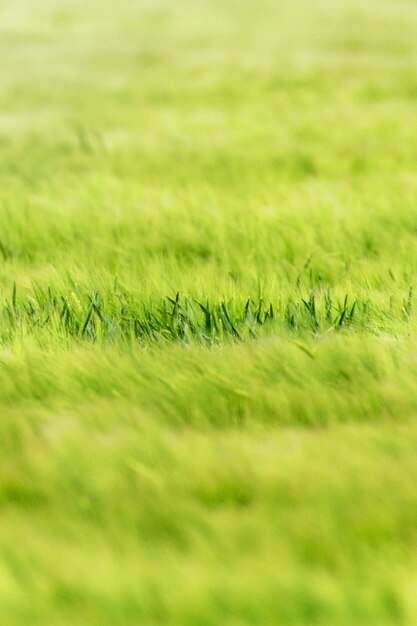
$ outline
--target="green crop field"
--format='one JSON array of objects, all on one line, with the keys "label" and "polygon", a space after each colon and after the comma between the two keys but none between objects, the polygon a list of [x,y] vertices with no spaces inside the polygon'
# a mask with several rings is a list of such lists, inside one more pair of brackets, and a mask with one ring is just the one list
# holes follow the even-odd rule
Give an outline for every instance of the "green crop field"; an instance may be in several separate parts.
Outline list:
[{"label": "green crop field", "polygon": [[417,1],[395,0],[0,0],[0,624],[6,626],[417,626],[417,299],[417,119]]}]

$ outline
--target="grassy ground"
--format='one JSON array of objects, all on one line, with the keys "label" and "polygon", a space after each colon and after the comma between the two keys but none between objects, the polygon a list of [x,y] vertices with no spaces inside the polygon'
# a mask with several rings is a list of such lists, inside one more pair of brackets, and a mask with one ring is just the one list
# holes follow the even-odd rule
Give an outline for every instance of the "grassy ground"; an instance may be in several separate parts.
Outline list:
[{"label": "grassy ground", "polygon": [[3,626],[165,625],[180,626],[360,626],[417,625],[417,319],[412,295],[417,278],[417,120],[417,6],[414,0],[294,0],[133,0],[1,1],[0,39],[0,613]]}]

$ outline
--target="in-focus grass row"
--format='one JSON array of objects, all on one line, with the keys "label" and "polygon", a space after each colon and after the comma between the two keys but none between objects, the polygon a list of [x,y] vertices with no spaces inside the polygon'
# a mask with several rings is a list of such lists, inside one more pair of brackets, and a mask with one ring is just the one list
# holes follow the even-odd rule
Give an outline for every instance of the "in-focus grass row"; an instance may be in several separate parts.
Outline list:
[{"label": "in-focus grass row", "polygon": [[396,318],[397,330],[407,330],[407,325],[398,323],[410,320],[413,293],[411,287],[406,298],[395,307],[392,297],[386,310],[369,301],[349,300],[347,293],[342,300],[335,299],[328,287],[317,295],[312,290],[306,298],[300,296],[298,301],[291,297],[285,302],[265,302],[261,296],[256,301],[248,298],[242,306],[232,300],[216,302],[202,302],[177,293],[174,298],[168,296],[157,303],[146,303],[138,301],[126,294],[113,291],[104,298],[97,291],[81,298],[73,291],[67,296],[55,294],[50,288],[46,292],[35,288],[30,295],[18,296],[15,283],[9,300],[5,300],[0,310],[0,336],[4,344],[12,342],[17,337],[31,336],[87,338],[93,341],[105,339],[115,341],[122,339],[138,340],[142,342],[149,340],[168,339],[188,342],[195,337],[209,343],[230,336],[238,340],[257,337],[261,329],[270,334],[292,330],[296,334],[307,330],[315,334],[354,326],[357,330],[381,332]]}]

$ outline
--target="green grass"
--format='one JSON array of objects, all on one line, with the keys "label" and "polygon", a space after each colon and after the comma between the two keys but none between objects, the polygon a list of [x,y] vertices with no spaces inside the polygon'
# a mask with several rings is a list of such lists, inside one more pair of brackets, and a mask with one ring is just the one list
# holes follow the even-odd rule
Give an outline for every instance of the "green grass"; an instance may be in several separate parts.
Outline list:
[{"label": "green grass", "polygon": [[417,5],[414,0],[203,0],[193,2],[182,0],[0,1],[0,623],[5,626],[255,626],[417,626],[417,307],[413,295],[417,282]]}]

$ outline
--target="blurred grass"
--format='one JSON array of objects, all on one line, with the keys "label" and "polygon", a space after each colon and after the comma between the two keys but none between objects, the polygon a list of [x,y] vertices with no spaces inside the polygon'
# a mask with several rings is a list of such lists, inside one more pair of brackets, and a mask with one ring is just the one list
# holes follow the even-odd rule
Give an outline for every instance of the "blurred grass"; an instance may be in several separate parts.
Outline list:
[{"label": "blurred grass", "polygon": [[416,357],[417,351],[414,294],[417,264],[417,78],[417,5],[414,0],[357,1],[185,0],[56,1],[2,0],[0,4],[0,481],[0,616],[4,625],[144,625],[412,625],[417,623]]}]

